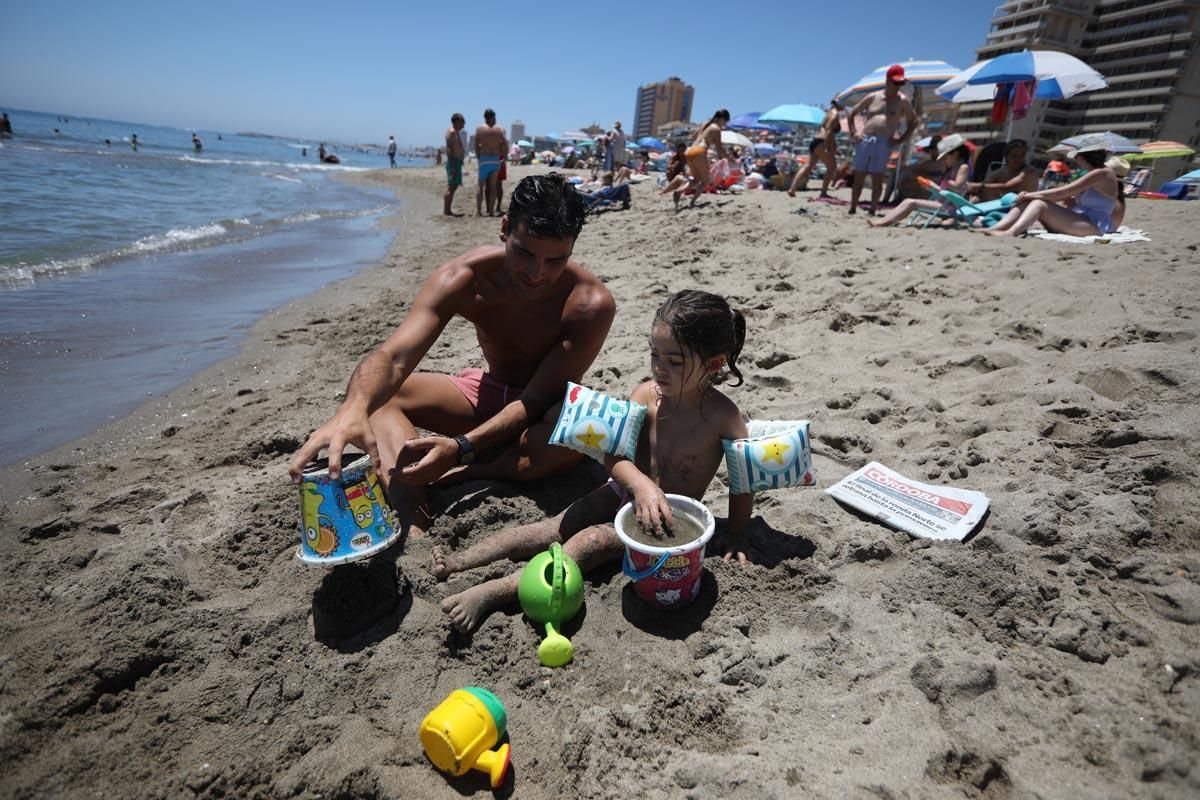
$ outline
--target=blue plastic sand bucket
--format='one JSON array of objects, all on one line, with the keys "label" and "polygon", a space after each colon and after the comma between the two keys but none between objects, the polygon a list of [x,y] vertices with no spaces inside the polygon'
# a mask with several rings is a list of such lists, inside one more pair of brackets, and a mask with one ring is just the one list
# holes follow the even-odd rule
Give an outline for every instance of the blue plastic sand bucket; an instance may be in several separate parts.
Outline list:
[{"label": "blue plastic sand bucket", "polygon": [[343,467],[341,478],[335,481],[329,474],[327,458],[311,463],[304,470],[300,487],[300,545],[295,556],[301,561],[312,566],[331,566],[368,557],[389,546],[398,536],[387,520],[383,490],[372,467],[369,456],[362,455]]}]

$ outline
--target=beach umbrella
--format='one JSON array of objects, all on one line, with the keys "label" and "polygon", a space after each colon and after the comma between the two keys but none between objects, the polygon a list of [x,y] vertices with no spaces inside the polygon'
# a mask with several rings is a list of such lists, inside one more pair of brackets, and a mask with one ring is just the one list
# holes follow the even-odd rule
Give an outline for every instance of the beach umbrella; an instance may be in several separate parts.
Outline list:
[{"label": "beach umbrella", "polygon": [[790,124],[819,126],[824,119],[825,111],[818,107],[805,104],[786,104],[775,107],[759,116],[759,122],[773,122]]},{"label": "beach umbrella", "polygon": [[992,100],[995,84],[1023,82],[1036,79],[1038,84],[1035,96],[1041,99],[1067,99],[1080,93],[1105,88],[1108,84],[1103,76],[1084,62],[1068,54],[1055,51],[1034,51],[1024,50],[976,63],[937,88],[936,94],[958,103]]},{"label": "beach umbrella", "polygon": [[1178,177],[1174,179],[1174,182],[1192,185],[1200,185],[1200,169],[1197,169]]},{"label": "beach umbrella", "polygon": [[533,143],[527,140],[523,139],[516,143],[518,147],[523,147],[530,148],[534,147]]},{"label": "beach umbrella", "polygon": [[[1110,131],[1087,135],[1091,141],[1093,137],[1104,137],[1107,151],[1114,154],[1129,154],[1142,152],[1142,148],[1131,140]],[[1051,148],[1047,152],[1051,154],[1068,152],[1078,146],[1085,135],[1081,135],[1065,139]]]},{"label": "beach umbrella", "polygon": [[784,126],[769,124],[760,122],[760,118],[763,112],[748,112],[730,120],[726,127],[733,129],[765,130],[775,132],[782,132],[786,130]]},{"label": "beach umbrella", "polygon": [[637,144],[641,147],[651,150],[664,150],[665,146],[662,141],[652,136],[646,136],[637,140]]},{"label": "beach umbrella", "polygon": [[1141,145],[1141,152],[1125,157],[1129,162],[1174,157],[1188,157],[1194,155],[1195,149],[1178,142],[1168,141],[1154,141]]},{"label": "beach umbrella", "polygon": [[778,152],[778,148],[769,143],[758,143],[753,145],[756,155],[772,155]]},{"label": "beach umbrella", "polygon": [[[904,69],[909,84],[915,87],[938,86],[953,78],[960,73],[960,69],[944,61],[936,60],[910,60],[903,62],[898,62]],[[880,66],[834,96],[839,102],[846,103],[852,98],[884,88],[886,81],[886,74],[891,64]]]},{"label": "beach umbrella", "polygon": [[746,136],[735,131],[727,130],[722,130],[721,135],[721,140],[722,144],[748,148],[753,146],[752,141]]}]

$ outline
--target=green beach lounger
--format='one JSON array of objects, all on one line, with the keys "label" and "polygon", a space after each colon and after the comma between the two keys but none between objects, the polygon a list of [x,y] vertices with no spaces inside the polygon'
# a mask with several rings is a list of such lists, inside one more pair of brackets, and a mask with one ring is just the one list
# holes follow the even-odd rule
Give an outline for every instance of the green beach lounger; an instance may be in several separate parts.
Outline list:
[{"label": "green beach lounger", "polygon": [[931,187],[929,190],[931,199],[939,203],[939,207],[935,209],[918,208],[909,218],[908,225],[913,225],[923,218],[921,229],[925,228],[936,219],[952,221],[956,225],[963,222],[969,226],[979,220],[987,227],[991,227],[1002,218],[1017,200],[1016,193],[1009,193],[996,200],[979,203],[973,203],[961,195],[952,191]]}]

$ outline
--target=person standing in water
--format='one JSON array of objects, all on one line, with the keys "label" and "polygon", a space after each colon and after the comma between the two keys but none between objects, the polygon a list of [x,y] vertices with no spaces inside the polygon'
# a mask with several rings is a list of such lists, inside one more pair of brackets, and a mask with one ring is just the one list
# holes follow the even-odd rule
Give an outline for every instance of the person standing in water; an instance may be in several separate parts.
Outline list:
[{"label": "person standing in water", "polygon": [[201,141],[197,134],[194,131],[192,134],[192,143],[193,147],[196,152],[200,152],[203,146]]},{"label": "person standing in water", "polygon": [[130,139],[131,149],[135,151],[138,149],[138,137],[136,133],[132,133]]}]

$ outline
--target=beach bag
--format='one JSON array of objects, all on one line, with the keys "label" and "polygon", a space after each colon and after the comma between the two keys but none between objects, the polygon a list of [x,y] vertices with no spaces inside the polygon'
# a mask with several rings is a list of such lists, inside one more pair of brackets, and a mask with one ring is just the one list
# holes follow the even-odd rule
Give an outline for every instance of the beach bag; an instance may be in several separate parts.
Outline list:
[{"label": "beach bag", "polygon": [[808,420],[795,421],[751,421],[746,424],[750,437],[733,440],[722,440],[729,483],[730,494],[740,495],[794,486],[810,486],[816,483],[812,467]]},{"label": "beach bag", "polygon": [[638,437],[645,420],[646,406],[628,400],[624,400],[569,382],[562,407],[549,440],[551,444],[566,447],[588,455],[603,463],[606,455],[613,455],[631,460],[635,459]]}]

